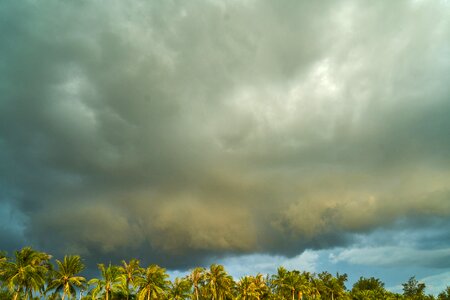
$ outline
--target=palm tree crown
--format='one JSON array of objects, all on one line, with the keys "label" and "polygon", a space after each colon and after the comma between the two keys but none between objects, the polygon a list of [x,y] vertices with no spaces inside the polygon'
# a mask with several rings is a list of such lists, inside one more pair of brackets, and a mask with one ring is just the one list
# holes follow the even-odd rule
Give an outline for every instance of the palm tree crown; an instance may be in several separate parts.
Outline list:
[{"label": "palm tree crown", "polygon": [[152,265],[147,268],[143,272],[141,277],[136,277],[136,285],[138,288],[138,299],[141,300],[145,299],[148,300],[155,299],[159,299],[163,298],[163,296],[169,285],[170,281],[166,280],[169,276],[164,268],[162,268],[156,265]]},{"label": "palm tree crown", "polygon": [[9,290],[14,294],[13,299],[16,300],[20,295],[24,295],[22,299],[27,299],[32,298],[33,291],[43,291],[46,280],[46,276],[49,269],[49,261],[51,256],[43,252],[34,251],[31,247],[26,247],[18,251],[15,252],[15,261],[7,261],[3,260],[2,265],[2,276],[7,284]]},{"label": "palm tree crown", "polygon": [[53,278],[50,282],[46,291],[55,289],[55,292],[58,293],[62,290],[63,294],[61,299],[64,300],[66,295],[70,297],[76,294],[76,287],[81,288],[86,281],[84,277],[76,275],[84,270],[84,265],[81,261],[80,256],[75,255],[73,256],[65,256],[63,261],[56,260],[58,270],[53,271]]},{"label": "palm tree crown", "polygon": [[112,292],[115,287],[119,282],[120,271],[118,267],[110,264],[106,268],[104,264],[99,264],[98,267],[101,273],[102,278],[98,279],[98,278],[91,279],[88,283],[90,285],[92,284],[96,286],[91,292],[93,300],[99,293],[104,293],[105,297],[105,300],[109,300]]},{"label": "palm tree crown", "polygon": [[135,281],[138,275],[139,276],[142,272],[142,271],[139,265],[140,264],[139,260],[135,259],[131,259],[127,264],[127,262],[123,260],[122,262],[122,266],[119,267],[121,284],[121,292],[126,295],[126,299],[128,300],[132,294],[132,290],[130,289],[130,285],[133,286],[135,285]]},{"label": "palm tree crown", "polygon": [[192,284],[188,278],[176,278],[172,284],[171,282],[170,288],[168,292],[168,299],[171,300],[181,300],[188,299],[191,295]]},{"label": "palm tree crown", "polygon": [[203,283],[205,271],[205,269],[200,267],[196,267],[198,268],[193,269],[189,275],[188,277],[194,289],[195,300],[199,300],[199,286]]},{"label": "palm tree crown", "polygon": [[212,300],[221,300],[228,299],[232,298],[232,294],[234,286],[234,282],[231,276],[227,274],[227,273],[222,265],[212,264],[209,269],[205,274],[205,285],[206,291],[210,296]]}]

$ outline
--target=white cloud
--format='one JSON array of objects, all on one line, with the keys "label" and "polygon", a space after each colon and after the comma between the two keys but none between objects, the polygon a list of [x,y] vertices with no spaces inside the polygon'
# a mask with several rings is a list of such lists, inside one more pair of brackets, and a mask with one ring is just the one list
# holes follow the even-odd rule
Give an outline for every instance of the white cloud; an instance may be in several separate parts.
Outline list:
[{"label": "white cloud", "polygon": [[236,279],[246,275],[254,275],[258,273],[265,274],[272,274],[276,273],[278,267],[282,266],[292,271],[293,269],[302,271],[315,272],[318,263],[319,255],[316,251],[307,250],[302,253],[292,258],[281,256],[262,254],[254,254],[229,257],[210,262],[218,263],[224,265],[227,271]]},{"label": "white cloud", "polygon": [[446,260],[450,257],[450,248],[434,249],[416,249],[408,247],[394,246],[383,246],[381,247],[367,247],[343,249],[332,253],[329,256],[330,261],[334,263],[345,262],[358,265],[375,266],[407,266],[412,264],[422,266],[434,266]]},{"label": "white cloud", "polygon": [[[266,275],[267,274],[275,274],[278,267],[282,266],[289,270],[296,270],[312,272],[316,272],[319,257],[319,253],[316,251],[308,250],[292,258],[281,256],[262,254],[252,254],[248,255],[232,256],[220,259],[214,259],[209,262],[212,263],[222,264],[230,275],[232,275],[235,280],[247,275],[255,275],[259,273]],[[171,278],[182,277],[187,275],[191,271],[187,270],[169,270],[168,272]],[[208,265],[204,265],[205,269],[209,267]]]},{"label": "white cloud", "polygon": [[[433,275],[417,278],[418,281],[426,285],[425,293],[428,294],[438,295],[441,292],[448,286],[450,285],[450,272],[444,272]],[[401,284],[397,284],[397,285],[385,287],[390,291],[397,293],[403,293],[403,287]]]},{"label": "white cloud", "polygon": [[420,279],[419,281],[425,283],[427,292],[435,295],[440,293],[441,292],[448,286],[450,286],[450,271],[442,273],[441,273],[434,275],[425,277]]}]

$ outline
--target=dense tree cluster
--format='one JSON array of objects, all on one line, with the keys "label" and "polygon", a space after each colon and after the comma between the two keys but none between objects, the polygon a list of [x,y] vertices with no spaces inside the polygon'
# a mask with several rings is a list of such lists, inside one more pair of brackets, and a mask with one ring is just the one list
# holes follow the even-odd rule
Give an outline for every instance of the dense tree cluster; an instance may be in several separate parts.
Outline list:
[{"label": "dense tree cluster", "polygon": [[425,284],[419,282],[413,277],[403,284],[403,294],[392,293],[386,290],[383,282],[376,278],[360,278],[349,291],[345,285],[347,274],[333,275],[327,272],[316,274],[308,272],[290,271],[280,266],[276,274],[268,275],[245,276],[236,281],[227,273],[222,265],[213,264],[208,268],[194,268],[187,276],[170,281],[165,269],[157,265],[142,267],[138,260],[122,261],[121,265],[98,265],[100,276],[89,280],[80,275],[84,268],[81,258],[75,255],[65,256],[63,260],[55,260],[56,265],[51,262],[51,255],[27,247],[15,252],[14,257],[9,257],[4,253],[0,255],[0,276],[1,282],[0,299],[26,300],[37,299],[61,300],[70,299],[99,299],[110,300],[127,299],[150,300],[154,299],[181,300],[187,299],[198,300],[225,300],[232,299],[243,300],[284,299],[288,300],[323,299],[405,299],[418,300],[427,299],[450,300],[450,286],[436,297],[424,294]]}]

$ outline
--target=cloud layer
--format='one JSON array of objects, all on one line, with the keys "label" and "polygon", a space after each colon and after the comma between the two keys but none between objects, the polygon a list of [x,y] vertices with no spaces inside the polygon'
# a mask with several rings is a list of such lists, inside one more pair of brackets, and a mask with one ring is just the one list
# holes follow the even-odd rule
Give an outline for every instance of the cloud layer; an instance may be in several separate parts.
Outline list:
[{"label": "cloud layer", "polygon": [[[62,2],[8,1],[0,5],[0,93],[0,201],[24,217],[15,219],[25,240],[58,253],[77,252],[94,261],[140,256],[174,268],[189,267],[211,257],[233,254],[267,253],[293,256],[308,248],[323,249],[351,244],[355,235],[391,227],[397,220],[406,220],[411,228],[422,226],[413,220],[442,219],[450,217],[450,88],[445,79],[450,77],[450,10],[446,2],[398,1],[394,3],[363,4],[356,1],[310,3],[306,1],[204,1],[155,3],[146,1],[100,1]],[[10,227],[2,226],[4,232],[11,232]],[[6,249],[10,242],[1,242]]]}]

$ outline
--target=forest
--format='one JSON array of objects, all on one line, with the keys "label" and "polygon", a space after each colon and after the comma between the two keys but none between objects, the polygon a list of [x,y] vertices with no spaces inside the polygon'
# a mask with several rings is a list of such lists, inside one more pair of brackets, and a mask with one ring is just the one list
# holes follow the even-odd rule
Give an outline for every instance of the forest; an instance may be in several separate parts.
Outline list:
[{"label": "forest", "polygon": [[79,255],[66,255],[62,260],[54,259],[50,254],[26,247],[9,256],[3,251],[0,257],[0,276],[1,284],[0,299],[25,300],[43,299],[56,300],[74,299],[85,300],[89,299],[116,300],[120,299],[131,300],[149,300],[153,299],[182,300],[186,299],[199,300],[261,300],[266,299],[281,300],[332,299],[407,299],[418,300],[427,299],[450,300],[450,285],[437,296],[425,294],[426,285],[412,277],[403,284],[403,293],[394,293],[387,290],[381,280],[373,277],[367,278],[362,277],[350,288],[346,287],[347,275],[338,273],[333,275],[325,271],[318,274],[279,267],[275,274],[259,274],[243,277],[236,280],[228,274],[222,265],[213,264],[208,268],[194,267],[186,277],[171,279],[165,269],[157,265],[141,266],[139,260],[122,261],[120,265],[98,264],[98,277],[89,279],[82,276],[85,266]]}]

